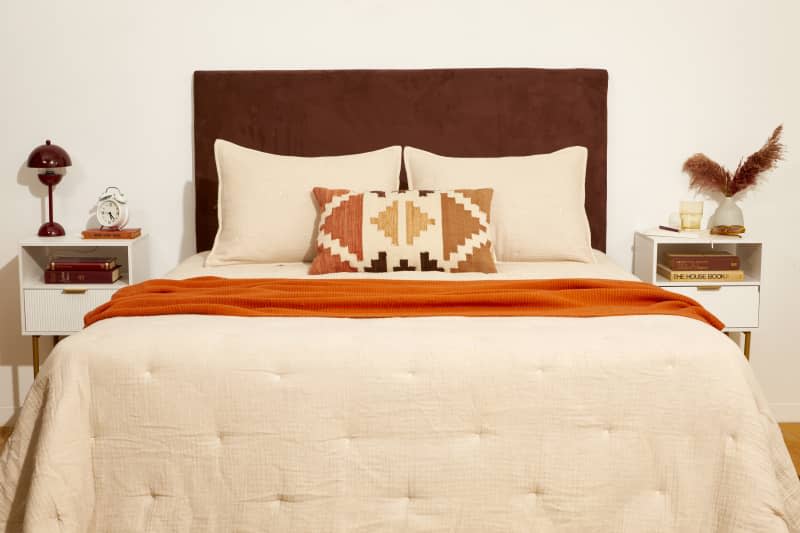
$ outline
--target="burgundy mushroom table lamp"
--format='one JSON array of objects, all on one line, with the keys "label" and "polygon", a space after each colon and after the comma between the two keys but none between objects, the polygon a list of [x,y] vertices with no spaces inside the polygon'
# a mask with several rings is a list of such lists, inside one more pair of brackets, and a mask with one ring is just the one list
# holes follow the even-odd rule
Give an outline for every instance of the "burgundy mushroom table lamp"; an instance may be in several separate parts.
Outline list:
[{"label": "burgundy mushroom table lamp", "polygon": [[63,174],[60,170],[71,165],[71,159],[65,150],[47,140],[45,144],[39,146],[32,151],[28,158],[27,165],[30,168],[40,169],[38,176],[40,182],[48,186],[49,206],[49,221],[42,224],[37,235],[45,237],[61,236],[65,235],[64,228],[58,223],[53,221],[53,199],[52,188],[61,181]]}]

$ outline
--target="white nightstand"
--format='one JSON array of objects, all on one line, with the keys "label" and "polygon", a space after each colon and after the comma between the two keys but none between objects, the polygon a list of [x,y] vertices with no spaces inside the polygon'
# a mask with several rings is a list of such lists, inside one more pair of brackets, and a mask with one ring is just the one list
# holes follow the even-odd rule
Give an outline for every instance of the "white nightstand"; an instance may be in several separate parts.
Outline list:
[{"label": "white nightstand", "polygon": [[[674,292],[693,298],[715,315],[725,324],[724,332],[742,332],[744,336],[744,355],[749,358],[751,332],[759,327],[759,313],[762,257],[762,241],[745,236],[740,238],[711,235],[705,231],[694,237],[676,233],[677,236],[649,235],[645,232],[636,232],[634,243],[634,274],[642,280]],[[744,281],[709,281],[673,282],[658,274],[656,269],[658,263],[665,263],[665,254],[669,252],[702,253],[708,251],[725,251],[739,256],[745,276]]]},{"label": "white nightstand", "polygon": [[[19,242],[19,254],[20,300],[22,335],[32,337],[34,375],[38,374],[39,364],[39,336],[54,336],[56,342],[62,337],[80,331],[83,327],[83,318],[86,313],[109,300],[115,291],[122,287],[147,279],[148,264],[146,234],[134,239],[83,239],[79,236],[49,237],[33,237]],[[52,256],[116,257],[121,266],[121,278],[113,284],[48,284],[44,282],[44,272]]]}]

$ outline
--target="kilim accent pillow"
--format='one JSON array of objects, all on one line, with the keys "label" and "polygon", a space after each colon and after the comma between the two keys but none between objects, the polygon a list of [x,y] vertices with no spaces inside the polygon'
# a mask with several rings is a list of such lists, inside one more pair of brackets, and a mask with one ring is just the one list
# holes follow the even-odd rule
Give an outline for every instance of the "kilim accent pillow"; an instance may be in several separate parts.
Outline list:
[{"label": "kilim accent pillow", "polygon": [[341,189],[314,188],[313,192],[321,211],[316,254],[309,273],[418,271],[471,272],[496,273],[489,232],[492,189],[467,189],[447,191],[431,191],[417,190],[394,192],[375,191],[359,193]]}]

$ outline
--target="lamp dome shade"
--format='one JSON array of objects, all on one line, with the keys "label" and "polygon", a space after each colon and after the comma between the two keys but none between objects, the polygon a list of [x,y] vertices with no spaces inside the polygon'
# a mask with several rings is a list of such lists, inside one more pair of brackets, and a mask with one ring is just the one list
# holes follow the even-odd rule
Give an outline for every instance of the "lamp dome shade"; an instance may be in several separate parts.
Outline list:
[{"label": "lamp dome shade", "polygon": [[35,148],[28,157],[27,164],[28,168],[54,168],[71,166],[71,159],[67,152],[62,148],[57,145],[53,144],[48,139],[46,143]]}]

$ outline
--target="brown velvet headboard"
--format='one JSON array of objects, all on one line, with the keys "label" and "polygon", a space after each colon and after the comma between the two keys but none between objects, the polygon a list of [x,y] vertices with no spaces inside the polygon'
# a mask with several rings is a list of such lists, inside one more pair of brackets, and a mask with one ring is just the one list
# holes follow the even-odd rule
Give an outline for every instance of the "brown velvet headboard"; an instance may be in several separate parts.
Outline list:
[{"label": "brown velvet headboard", "polygon": [[216,232],[218,183],[213,150],[214,139],[222,138],[247,147],[278,154],[306,156],[337,155],[368,151],[391,145],[408,145],[449,156],[501,156],[546,153],[569,145],[585,145],[589,151],[586,181],[586,205],[595,249],[606,250],[606,205],[607,71],[593,69],[440,69],[432,70],[203,71],[194,73],[194,105],[196,217],[197,251],[211,249]]}]

